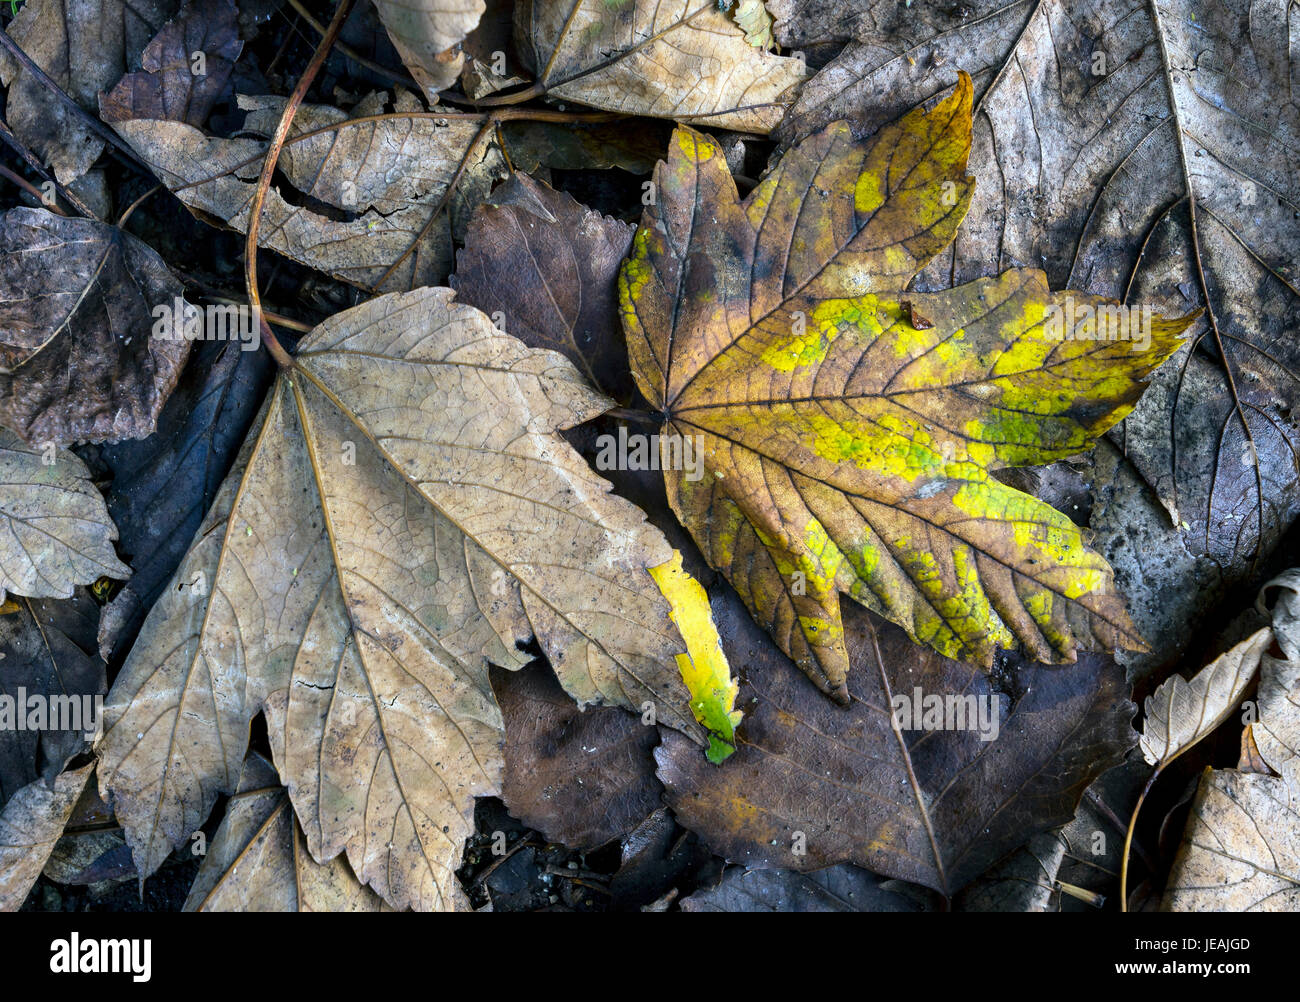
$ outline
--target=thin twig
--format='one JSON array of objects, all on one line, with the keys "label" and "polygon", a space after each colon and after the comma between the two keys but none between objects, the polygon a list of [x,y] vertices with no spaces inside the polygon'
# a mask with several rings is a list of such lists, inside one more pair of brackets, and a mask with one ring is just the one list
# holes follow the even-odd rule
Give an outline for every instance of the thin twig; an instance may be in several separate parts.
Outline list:
[{"label": "thin twig", "polygon": [[[354,0],[340,0],[327,31],[286,103],[266,153],[260,177],[250,205],[245,255],[247,289],[250,306],[260,315],[260,300],[256,268],[261,211],[283,146],[293,119],[307,92],[320,70],[352,7]],[[266,319],[260,320],[262,337],[270,353],[282,370],[293,369],[294,362],[272,333]]]},{"label": "thin twig", "polygon": [[[363,56],[353,48],[340,40],[335,42],[335,48],[353,61],[397,84],[421,90],[420,86],[408,74],[404,76],[397,71],[390,69]],[[326,26],[314,18],[308,10],[297,0],[288,0],[290,6],[319,34],[323,36],[327,30]]]},{"label": "thin twig", "polygon": [[0,177],[4,178],[20,188],[36,199],[43,206],[60,215],[68,215],[56,205],[50,205],[41,191],[24,178],[7,168],[0,166]]}]

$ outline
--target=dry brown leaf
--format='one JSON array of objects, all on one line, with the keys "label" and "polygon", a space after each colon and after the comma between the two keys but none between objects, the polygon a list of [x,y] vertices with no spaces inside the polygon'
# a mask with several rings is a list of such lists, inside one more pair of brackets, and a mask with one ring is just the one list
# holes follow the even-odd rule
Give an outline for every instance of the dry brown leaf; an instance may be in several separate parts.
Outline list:
[{"label": "dry brown leaf", "polygon": [[126,831],[141,875],[148,875],[205,820],[219,792],[235,790],[252,715],[265,710],[274,759],[318,863],[346,852],[355,873],[395,907],[451,908],[459,895],[453,873],[472,822],[472,798],[499,790],[501,719],[488,681],[487,661],[514,669],[530,660],[517,646],[534,636],[569,693],[581,703],[606,702],[633,708],[652,700],[659,718],[704,743],[674,659],[684,648],[648,569],[669,561],[672,549],[632,504],[619,500],[556,433],[609,407],[562,355],[528,348],[441,288],[375,298],[324,323],[300,344],[295,368],[279,376],[263,415],[164,597],[151,613],[107,701],[100,781]]},{"label": "dry brown leaf", "polygon": [[[1180,848],[1171,870],[1161,908],[1166,911],[1300,911],[1300,766],[1300,660],[1294,659],[1300,640],[1300,571],[1291,570],[1267,583],[1260,591],[1259,607],[1271,588],[1281,589],[1281,597],[1272,611],[1272,629],[1263,629],[1250,640],[1265,636],[1259,660],[1258,720],[1248,726],[1263,764],[1274,773],[1205,769],[1196,794]],[[1279,660],[1267,652],[1274,635],[1286,655]]]},{"label": "dry brown leaf", "polygon": [[530,346],[559,350],[584,372],[592,384],[616,399],[627,401],[632,392],[626,350],[618,323],[617,273],[632,241],[634,227],[585,207],[565,193],[517,173],[492,194],[490,201],[476,210],[457,262],[457,274],[451,283],[464,301],[477,307]]},{"label": "dry brown leaf", "polygon": [[1141,746],[1146,762],[1162,768],[1221,725],[1237,708],[1246,687],[1254,677],[1262,657],[1274,637],[1272,629],[1265,627],[1220,656],[1188,680],[1179,675],[1171,676],[1147,698],[1144,708],[1145,719],[1141,739]]},{"label": "dry brown leaf", "polygon": [[519,0],[515,15],[515,40],[521,57],[547,95],[607,110],[765,134],[775,127],[806,72],[802,60],[763,53],[751,46],[741,28],[711,0]]},{"label": "dry brown leaf", "polygon": [[[87,749],[96,727],[95,699],[106,692],[105,664],[94,652],[99,607],[83,588],[69,600],[17,600],[17,610],[0,615],[0,697],[5,700],[0,712],[0,808],[22,787],[39,778],[51,784],[73,757]],[[31,720],[36,707],[43,708],[43,720]]]},{"label": "dry brown leaf", "polygon": [[174,312],[183,290],[159,256],[139,239],[115,227],[93,220],[59,216],[46,210],[19,207],[0,215],[0,422],[32,443],[102,442],[145,437],[154,430],[159,412],[178,380],[192,342],[153,334],[159,306]]},{"label": "dry brown leaf", "polygon": [[21,789],[5,806],[0,815],[0,912],[16,912],[22,905],[60,836],[93,768],[91,764],[62,774],[49,786],[38,780]]},{"label": "dry brown leaf", "polygon": [[454,83],[461,70],[465,58],[456,48],[476,26],[485,10],[484,0],[375,0],[375,5],[382,23],[407,68],[432,101],[436,101],[438,92]]},{"label": "dry brown leaf", "polygon": [[8,430],[0,427],[0,600],[8,593],[38,597],[70,598],[76,584],[88,584],[103,576],[124,580],[130,576],[130,569],[118,560],[112,545],[118,534],[110,519],[103,498],[91,482],[86,467],[79,458],[67,450],[30,447]]},{"label": "dry brown leaf", "polygon": [[237,790],[227,803],[225,817],[208,847],[184,906],[184,911],[331,912],[369,912],[389,910],[380,897],[359,882],[342,856],[322,865],[312,858],[288,797],[272,765],[258,754],[249,754]]},{"label": "dry brown leaf", "polygon": [[659,742],[657,728],[616,707],[578,709],[544,664],[536,664],[515,673],[493,669],[492,680],[505,725],[505,771],[501,796],[511,815],[551,840],[581,850],[604,845],[624,835],[659,807],[662,789],[654,774],[653,749]]},{"label": "dry brown leaf", "polygon": [[[403,291],[444,281],[452,266],[452,231],[468,222],[470,209],[483,199],[505,167],[496,146],[479,138],[482,123],[476,120],[423,118],[413,96],[399,95],[397,113],[377,120],[350,122],[383,112],[383,95],[371,95],[348,114],[324,105],[304,105],[296,115],[278,165],[297,193],[338,209],[346,218],[336,219],[290,201],[274,188],[267,193],[258,244],[356,285],[379,291]],[[113,122],[116,130],[195,214],[222,221],[244,233],[266,143],[257,139],[214,139],[185,123],[144,119]],[[239,97],[239,105],[248,113],[244,129],[269,135],[280,118],[284,97]],[[469,159],[448,206],[438,209],[464,159]],[[299,142],[294,138],[316,130],[326,130]]]},{"label": "dry brown leaf", "polygon": [[[101,95],[99,102],[100,116],[105,122],[144,118],[185,122],[196,127],[202,126],[229,82],[243,43],[238,34],[237,11],[231,0],[198,0],[194,5],[186,7],[176,19],[169,21],[144,50],[141,70],[124,76],[110,93]],[[195,56],[202,53],[201,67]]]},{"label": "dry brown leaf", "polygon": [[[98,94],[114,85],[176,8],[175,0],[102,0],[72,4],[61,0],[28,0],[5,30],[51,78],[93,116]],[[0,81],[8,87],[4,117],[17,136],[50,166],[60,182],[66,185],[83,175],[104,149],[104,141],[89,130],[70,108],[7,53],[0,50]]]}]

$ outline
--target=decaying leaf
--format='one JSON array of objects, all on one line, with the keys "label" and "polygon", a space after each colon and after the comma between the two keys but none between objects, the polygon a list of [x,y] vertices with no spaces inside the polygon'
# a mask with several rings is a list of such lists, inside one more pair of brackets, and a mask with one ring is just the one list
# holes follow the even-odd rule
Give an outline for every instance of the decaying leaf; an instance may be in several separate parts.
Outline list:
[{"label": "decaying leaf", "polygon": [[0,912],[16,912],[22,905],[60,836],[93,768],[93,764],[60,775],[51,787],[38,780],[25,787],[9,800],[0,813]]},{"label": "decaying leaf", "polygon": [[178,379],[192,343],[182,337],[180,324],[155,335],[159,307],[174,315],[183,306],[181,286],[154,251],[132,235],[99,221],[59,216],[44,209],[18,207],[0,216],[0,422],[34,444],[106,441],[143,437],[153,431],[159,411]]},{"label": "decaying leaf", "polygon": [[[73,4],[60,0],[27,0],[5,30],[19,45],[68,95],[93,115],[99,93],[110,88],[137,59],[146,45],[176,8],[176,0],[103,0]],[[61,183],[69,184],[83,175],[104,149],[104,142],[81,121],[69,107],[6,52],[0,51],[0,82],[7,86],[5,118],[17,136],[50,166]]]},{"label": "decaying leaf", "polygon": [[841,865],[806,874],[795,871],[770,869],[748,870],[739,866],[728,868],[718,886],[698,891],[683,900],[680,905],[684,912],[909,912],[920,910],[911,899],[881,888],[881,879],[857,866]]},{"label": "decaying leaf", "polygon": [[765,54],[751,46],[740,27],[711,0],[519,0],[515,14],[515,40],[522,59],[536,77],[538,87],[550,96],[608,110],[765,134],[777,125],[805,71],[802,60]]},{"label": "decaying leaf", "polygon": [[205,820],[218,793],[236,789],[252,715],[264,710],[274,759],[316,862],[326,863],[345,851],[354,872],[395,907],[451,908],[458,894],[453,873],[472,820],[473,797],[498,791],[502,721],[488,681],[487,662],[514,669],[531,659],[518,646],[533,637],[578,704],[655,705],[657,718],[705,744],[674,660],[684,647],[648,569],[670,561],[673,551],[632,505],[615,497],[556,433],[609,407],[561,355],[524,346],[442,288],[375,298],[324,322],[299,345],[295,367],[280,374],[254,432],[165,595],[155,606],[109,695],[100,758],[101,788],[114,804],[143,877]]},{"label": "decaying leaf", "polygon": [[226,88],[243,45],[238,33],[236,7],[228,0],[196,0],[171,21],[146,46],[141,59],[142,70],[125,75],[99,102],[100,116],[106,122],[140,119],[171,120],[201,127]]},{"label": "decaying leaf", "polygon": [[[1209,5],[1191,0],[1047,0],[1014,4],[977,0],[948,5],[774,0],[775,14],[812,35],[782,42],[800,44],[839,26],[835,38],[859,38],[803,88],[779,135],[786,142],[844,117],[863,135],[934,93],[952,66],[970,70],[980,96],[970,165],[982,182],[953,247],[917,278],[918,288],[937,289],[1009,266],[1042,266],[1052,286],[1074,288],[1175,314],[1199,307],[1206,311],[1178,358],[1159,372],[1141,404],[1115,437],[1124,456],[1119,476],[1138,470],[1137,488],[1116,498],[1114,519],[1099,522],[1099,547],[1161,599],[1135,617],[1164,662],[1194,635],[1184,625],[1238,587],[1252,587],[1260,566],[1300,515],[1300,425],[1293,402],[1300,393],[1300,296],[1300,103],[1295,92],[1294,11],[1287,5],[1228,0]],[[1165,508],[1133,553],[1125,555],[1144,496],[1156,494]],[[1097,477],[1104,494],[1115,476]]]},{"label": "decaying leaf", "polygon": [[653,410],[665,416],[664,436],[688,438],[703,456],[703,479],[666,473],[670,503],[712,566],[724,573],[783,650],[824,690],[847,703],[847,662],[838,595],[843,591],[947,656],[991,664],[995,649],[1020,643],[1039,661],[1072,661],[1078,650],[1144,647],[1113,585],[1113,571],[1068,517],[990,475],[1001,467],[1045,464],[1084,451],[1133,408],[1151,371],[1175,350],[1187,321],[1150,317],[1146,343],[1118,338],[1110,321],[1119,305],[1074,292],[1051,293],[1041,270],[1019,269],[942,292],[901,294],[914,274],[953,239],[975,182],[964,174],[970,142],[972,84],[964,74],[954,92],[930,110],[916,109],[863,144],[840,122],[793,147],[742,202],[717,144],[702,134],[680,127],[655,177],[658,201],[647,209],[619,283],[633,374]]},{"label": "decaying leaf", "polygon": [[884,672],[876,658],[866,611],[847,606],[844,613],[855,670],[849,675],[850,704],[846,710],[823,698],[812,684],[783,661],[738,602],[714,599],[714,617],[732,649],[732,660],[748,667],[738,703],[746,710],[736,754],[720,768],[710,767],[678,735],[666,731],[656,756],[669,803],[681,823],[697,833],[713,851],[744,866],[812,871],[845,861],[951,895],[1033,834],[1070,821],[1085,789],[1101,773],[1120,762],[1136,738],[1128,722],[1134,713],[1122,672],[1111,658],[1087,654],[1069,669],[1014,662],[998,673],[998,689],[979,665],[951,661],[912,644],[901,630],[888,625],[878,629]]},{"label": "decaying leaf", "polygon": [[[1266,637],[1256,658],[1259,664],[1258,720],[1249,726],[1263,762],[1275,774],[1206,768],[1202,775],[1179,852],[1173,863],[1161,908],[1167,911],[1294,911],[1300,908],[1300,772],[1296,740],[1300,732],[1300,661],[1294,657],[1300,645],[1300,572],[1292,569],[1261,588],[1260,605],[1273,587],[1281,592],[1272,616],[1272,625],[1251,638]],[[1277,659],[1267,652],[1274,634],[1285,657]]]},{"label": "decaying leaf", "polygon": [[342,856],[322,865],[312,858],[288,797],[272,765],[258,754],[249,754],[237,790],[227,803],[225,816],[208,848],[186,901],[184,911],[324,912],[370,912],[388,910],[379,896],[359,882]]},{"label": "decaying leaf", "polygon": [[52,447],[30,447],[8,429],[0,428],[0,600],[7,594],[59,598],[72,597],[74,585],[90,583],[103,576],[126,580],[131,570],[117,559],[112,544],[117,535],[102,497],[91,482],[85,465],[73,453]]},{"label": "decaying leaf", "polygon": [[474,213],[452,284],[463,301],[497,319],[502,328],[532,346],[560,351],[584,372],[592,384],[616,399],[629,399],[632,379],[627,371],[625,347],[617,329],[617,273],[631,245],[633,227],[584,207],[570,196],[517,172]]},{"label": "decaying leaf", "polygon": [[0,616],[0,808],[24,786],[39,779],[51,785],[73,757],[88,748],[98,723],[97,700],[106,690],[105,666],[95,653],[95,633],[99,609],[84,591],[65,601],[18,599],[18,611]]},{"label": "decaying leaf", "polygon": [[1255,675],[1261,660],[1273,639],[1273,631],[1266,626],[1217,658],[1188,681],[1179,675],[1171,676],[1146,699],[1141,744],[1144,757],[1149,764],[1164,767],[1197,742],[1215,730],[1237,710],[1244,691]]},{"label": "decaying leaf", "polygon": [[454,83],[465,61],[457,47],[476,26],[485,10],[484,0],[375,0],[375,5],[385,29],[407,68],[432,101],[437,101],[438,92]]},{"label": "decaying leaf", "polygon": [[114,474],[107,499],[108,511],[119,532],[118,547],[131,565],[132,577],[102,611],[99,627],[99,650],[106,660],[113,658],[116,647],[133,639],[147,612],[169,582],[207,512],[257,413],[273,367],[265,351],[247,350],[245,342],[204,341],[197,344],[177,388],[161,411],[155,433],[140,441],[125,441],[102,449],[101,458]]},{"label": "decaying leaf", "polygon": [[563,170],[620,168],[632,174],[650,174],[666,145],[672,126],[652,119],[633,123],[625,120],[606,123],[554,123],[541,121],[507,120],[501,127],[508,154],[517,172],[533,173],[540,167]]},{"label": "decaying leaf", "polygon": [[500,705],[505,727],[505,767],[501,796],[511,815],[551,840],[577,849],[592,849],[622,837],[660,806],[662,788],[655,777],[652,752],[659,740],[657,729],[617,707],[578,708],[544,665],[536,664],[516,672],[492,670],[493,689]]},{"label": "decaying leaf", "polygon": [[[370,95],[349,114],[325,105],[305,105],[298,110],[278,166],[296,193],[292,201],[274,188],[266,196],[258,244],[348,282],[377,291],[403,291],[444,281],[452,265],[452,231],[466,224],[470,209],[481,201],[505,167],[496,146],[482,139],[482,123],[476,119],[442,118],[424,112],[410,93],[398,96],[396,112],[382,116],[384,95]],[[114,127],[176,195],[197,214],[246,232],[249,210],[266,145],[261,139],[215,139],[182,122],[137,119],[112,122]],[[246,112],[245,131],[271,135],[284,107],[284,97],[239,97],[239,104]],[[301,203],[305,197],[338,210],[336,219]],[[442,205],[461,166],[465,165],[447,206]]]}]

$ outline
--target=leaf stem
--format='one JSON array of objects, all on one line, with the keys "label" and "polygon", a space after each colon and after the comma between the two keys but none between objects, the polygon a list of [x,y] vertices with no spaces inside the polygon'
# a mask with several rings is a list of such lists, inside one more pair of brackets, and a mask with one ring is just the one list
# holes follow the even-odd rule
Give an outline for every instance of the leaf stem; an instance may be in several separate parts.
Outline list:
[{"label": "leaf stem", "polygon": [[1127,879],[1130,854],[1137,818],[1144,801],[1155,781],[1162,771],[1165,763],[1160,763],[1156,767],[1143,788],[1133,810],[1127,830],[1122,854],[1120,876],[1121,881],[1120,898],[1120,907],[1122,912],[1127,912]]},{"label": "leaf stem", "polygon": [[259,317],[262,339],[281,370],[291,370],[294,365],[293,359],[278,342],[265,318],[260,315],[261,307],[256,268],[261,212],[279,156],[293,119],[308,90],[324,63],[353,5],[354,0],[339,0],[333,19],[302,75],[286,103],[266,153],[261,173],[250,205],[248,230],[245,248],[246,282],[249,303]]}]

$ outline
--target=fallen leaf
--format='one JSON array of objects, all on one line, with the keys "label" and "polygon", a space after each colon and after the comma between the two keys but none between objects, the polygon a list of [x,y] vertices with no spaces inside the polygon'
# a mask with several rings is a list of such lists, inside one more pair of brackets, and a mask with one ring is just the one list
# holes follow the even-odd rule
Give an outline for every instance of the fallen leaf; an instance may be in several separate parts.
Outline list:
[{"label": "fallen leaf", "polygon": [[1149,764],[1165,767],[1189,748],[1216,729],[1236,711],[1246,688],[1254,678],[1262,657],[1274,639],[1272,629],[1265,627],[1220,656],[1188,680],[1173,674],[1146,699],[1141,744],[1144,757]]},{"label": "fallen leaf", "polygon": [[[452,237],[505,168],[494,144],[481,140],[481,120],[438,116],[423,112],[411,94],[405,94],[394,113],[383,114],[383,95],[372,95],[349,114],[325,105],[303,105],[296,114],[278,165],[295,193],[292,201],[274,188],[267,193],[258,244],[352,284],[376,291],[403,291],[444,281],[452,266]],[[144,119],[113,121],[113,127],[154,170],[161,181],[201,218],[215,219],[246,233],[249,210],[266,145],[261,139],[215,139],[184,123]],[[277,96],[239,97],[239,106],[246,111],[245,130],[270,135],[279,119],[286,99]],[[339,211],[329,215],[309,207],[316,202]],[[451,196],[447,193],[463,163],[464,169]]]},{"label": "fallen leaf", "polygon": [[125,580],[131,572],[115,555],[112,541],[118,537],[102,497],[91,482],[85,465],[74,453],[51,447],[30,447],[9,430],[0,429],[0,599],[9,593],[34,597],[70,598],[76,584],[88,584],[105,575]]},{"label": "fallen leaf", "polygon": [[538,88],[549,96],[612,111],[766,134],[779,122],[805,72],[802,60],[763,53],[748,44],[740,27],[711,0],[674,0],[668,3],[645,0],[520,0],[515,11],[515,42],[524,63],[535,75]]},{"label": "fallen leaf", "polygon": [[99,781],[123,826],[143,877],[206,819],[219,792],[235,790],[252,715],[264,709],[273,756],[317,863],[345,852],[356,875],[395,907],[450,908],[459,895],[453,872],[472,822],[473,799],[499,789],[501,718],[488,681],[487,662],[514,669],[531,659],[517,648],[533,637],[579,705],[602,702],[638,709],[651,700],[658,718],[704,744],[674,659],[683,647],[648,569],[669,561],[672,549],[633,506],[615,497],[556,434],[610,406],[561,355],[528,348],[441,288],[377,298],[329,319],[300,342],[295,367],[279,375],[263,414],[165,595],[152,611],[107,699]]},{"label": "fallen leaf", "polygon": [[0,912],[17,912],[40,874],[50,853],[58,840],[94,766],[86,765],[80,769],[62,773],[51,787],[39,780],[28,785],[11,798],[0,813]]},{"label": "fallen leaf", "polygon": [[98,723],[98,704],[106,689],[105,664],[96,656],[94,642],[99,607],[83,592],[66,601],[20,599],[18,613],[0,617],[0,808],[23,787],[39,779],[51,785],[73,757],[87,749]]},{"label": "fallen leaf", "polygon": [[[1262,608],[1269,589],[1278,588],[1282,595],[1272,611],[1272,629],[1265,628],[1250,639],[1264,638],[1255,657],[1259,665],[1258,719],[1248,726],[1263,762],[1275,774],[1206,768],[1202,775],[1160,908],[1165,911],[1294,911],[1300,908],[1300,759],[1296,750],[1300,727],[1300,661],[1294,658],[1300,643],[1300,572],[1293,569],[1262,586],[1257,604]],[[1279,660],[1267,652],[1274,635],[1285,656]]]},{"label": "fallen leaf", "polygon": [[142,70],[125,75],[108,94],[100,96],[99,109],[102,120],[109,123],[131,119],[156,119],[184,122],[200,128],[229,83],[236,61],[244,45],[238,34],[236,7],[228,0],[196,0],[165,25],[146,47],[141,58]]},{"label": "fallen leaf", "polygon": [[280,784],[274,767],[259,754],[248,755],[238,787],[227,803],[225,817],[208,847],[184,906],[184,911],[291,912],[371,912],[388,910],[381,898],[358,881],[344,858],[338,857],[321,866],[312,858],[285,789]]},{"label": "fallen leaf", "polygon": [[[6,32],[60,88],[93,117],[99,93],[115,84],[177,7],[174,0],[100,0],[92,3],[67,3],[62,0],[27,0],[6,28]],[[0,49],[0,82],[7,87],[5,119],[18,137],[48,165],[62,184],[70,184],[86,172],[103,151],[105,143],[66,104],[7,53]]]},{"label": "fallen leaf", "polygon": [[473,213],[464,248],[457,256],[457,272],[451,283],[462,300],[494,318],[502,328],[532,347],[557,349],[581,369],[593,385],[613,397],[627,402],[632,392],[625,347],[618,328],[617,273],[631,245],[633,227],[582,206],[570,196],[517,172]]},{"label": "fallen leaf", "polygon": [[462,68],[464,57],[456,48],[477,25],[485,9],[484,0],[374,0],[380,19],[404,64],[432,101],[436,102],[439,92],[454,83]]},{"label": "fallen leaf", "polygon": [[[1086,787],[1100,774],[1120,762],[1136,738],[1128,723],[1134,712],[1122,672],[1112,659],[1088,654],[1068,670],[1012,661],[999,671],[997,687],[979,665],[952,661],[911,643],[900,629],[886,625],[878,630],[885,672],[876,660],[866,611],[850,607],[844,611],[855,669],[849,676],[851,702],[846,710],[826,700],[810,682],[786,664],[737,602],[714,598],[714,616],[745,676],[738,704],[746,711],[736,754],[719,769],[706,765],[689,743],[666,731],[656,755],[668,802],[681,824],[697,833],[714,852],[748,867],[810,871],[847,862],[951,895],[1034,834],[1070,821]],[[955,696],[960,700],[965,728],[907,729],[894,723],[901,696],[921,719],[925,698],[951,705],[946,722],[957,725]],[[997,712],[997,736],[983,741],[973,715],[979,710],[990,727]]]},{"label": "fallen leaf", "polygon": [[266,352],[245,350],[244,342],[203,341],[198,344],[176,389],[160,413],[157,430],[147,438],[104,447],[100,457],[114,475],[107,499],[108,511],[119,532],[118,546],[131,565],[132,577],[103,610],[99,627],[99,650],[110,661],[119,645],[133,639],[148,612],[172,577],[214,499],[257,413],[273,367]]},{"label": "fallen leaf", "polygon": [[772,35],[773,19],[766,9],[762,0],[737,0],[730,15],[744,33],[746,41],[752,46],[761,50],[767,50],[775,47],[775,42]]},{"label": "fallen leaf", "polygon": [[548,841],[579,849],[597,848],[625,835],[659,806],[662,789],[655,777],[652,751],[659,741],[658,730],[618,707],[596,707],[580,710],[544,665],[536,664],[516,672],[494,669],[491,674],[493,688],[502,713],[505,731],[504,774],[501,796],[512,817],[543,834]]},{"label": "fallen leaf", "polygon": [[[917,280],[918,289],[935,289],[1012,265],[1042,266],[1053,287],[1073,287],[1173,314],[1204,308],[1187,347],[1157,374],[1141,405],[1113,436],[1123,454],[1120,478],[1137,469],[1136,484],[1116,498],[1114,524],[1099,523],[1098,549],[1117,555],[1158,599],[1136,619],[1156,649],[1153,665],[1166,664],[1195,634],[1184,627],[1240,587],[1248,588],[1300,513],[1300,429],[1292,402],[1300,395],[1300,298],[1300,106],[1293,92],[1294,58],[1286,7],[1233,0],[1208,6],[1191,0],[1057,0],[1012,4],[973,1],[954,5],[817,4],[832,20],[853,20],[858,39],[804,87],[778,135],[786,143],[843,116],[863,135],[934,92],[951,66],[971,71],[979,96],[970,166],[982,179],[961,235]],[[1135,554],[1126,554],[1144,494],[1156,493],[1164,507]],[[954,8],[970,8],[970,17],[947,17]],[[1116,473],[1096,478],[1105,492]]]},{"label": "fallen leaf", "polygon": [[[619,283],[633,375],[668,436],[691,439],[703,457],[703,479],[666,473],[670,504],[712,566],[724,573],[781,648],[825,691],[847,702],[847,664],[838,593],[847,593],[946,656],[991,664],[995,649],[1020,643],[1038,660],[1072,661],[1078,649],[1144,648],[1113,585],[1113,571],[1069,518],[990,475],[1002,467],[1044,464],[1082,452],[1133,408],[1151,371],[1174,351],[1187,320],[1152,319],[1149,346],[1107,338],[1093,312],[1111,304],[1079,293],[1051,293],[1041,270],[1014,270],[943,292],[905,295],[932,325],[920,330],[905,318],[899,295],[916,272],[953,239],[975,182],[964,175],[970,137],[971,81],[963,75],[956,91],[928,111],[920,107],[862,144],[839,122],[788,151],[742,203],[716,143],[681,127],[656,173],[657,202],[647,209]],[[1086,317],[1072,314],[1075,300],[1088,304]]]},{"label": "fallen leaf", "polygon": [[34,444],[109,441],[144,437],[153,431],[159,411],[178,379],[192,342],[154,333],[158,307],[172,311],[182,300],[182,287],[156,253],[137,238],[113,226],[92,220],[59,216],[44,209],[18,207],[5,212],[0,223],[0,422]]},{"label": "fallen leaf", "polygon": [[855,866],[841,865],[806,874],[788,870],[747,870],[740,866],[728,868],[717,887],[697,891],[681,901],[681,910],[687,912],[911,912],[921,910],[911,899],[881,888],[881,878]]}]

